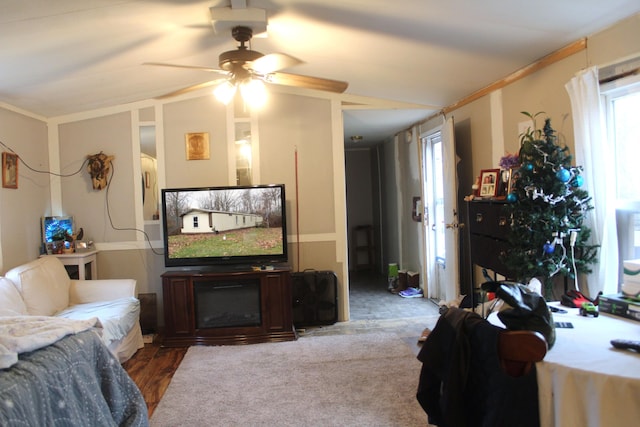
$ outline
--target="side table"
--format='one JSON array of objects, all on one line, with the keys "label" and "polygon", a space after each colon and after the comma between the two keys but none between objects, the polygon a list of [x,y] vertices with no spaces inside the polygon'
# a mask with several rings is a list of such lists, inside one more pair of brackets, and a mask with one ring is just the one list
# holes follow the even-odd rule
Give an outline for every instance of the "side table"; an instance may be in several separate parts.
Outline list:
[{"label": "side table", "polygon": [[[78,280],[84,280],[89,279],[94,280],[98,278],[97,267],[97,249],[92,251],[82,252],[77,252],[66,254],[62,254],[40,255],[43,256],[54,256],[60,259],[61,262],[66,266],[76,266],[78,270]],[[90,268],[90,277],[86,278],[86,271],[88,265]]]}]

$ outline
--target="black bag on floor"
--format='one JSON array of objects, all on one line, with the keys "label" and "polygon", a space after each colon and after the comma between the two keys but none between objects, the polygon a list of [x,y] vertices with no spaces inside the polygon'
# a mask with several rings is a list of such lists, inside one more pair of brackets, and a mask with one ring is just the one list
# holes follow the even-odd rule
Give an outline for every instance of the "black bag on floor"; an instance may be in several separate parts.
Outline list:
[{"label": "black bag on floor", "polygon": [[292,273],[292,298],[293,322],[295,327],[308,326],[330,325],[335,323],[338,317],[337,306],[337,277],[335,273],[331,271],[306,270],[302,272]]}]

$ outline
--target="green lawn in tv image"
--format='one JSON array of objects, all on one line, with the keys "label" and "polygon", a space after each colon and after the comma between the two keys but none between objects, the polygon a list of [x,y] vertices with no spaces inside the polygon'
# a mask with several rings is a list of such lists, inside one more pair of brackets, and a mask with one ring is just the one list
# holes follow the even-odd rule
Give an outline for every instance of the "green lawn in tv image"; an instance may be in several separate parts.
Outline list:
[{"label": "green lawn in tv image", "polygon": [[168,236],[168,252],[170,258],[192,258],[218,256],[222,257],[233,256],[244,256],[281,254],[283,250],[282,245],[282,230],[277,227],[271,228],[255,227],[249,228],[232,230],[216,234],[210,233],[193,233]]}]

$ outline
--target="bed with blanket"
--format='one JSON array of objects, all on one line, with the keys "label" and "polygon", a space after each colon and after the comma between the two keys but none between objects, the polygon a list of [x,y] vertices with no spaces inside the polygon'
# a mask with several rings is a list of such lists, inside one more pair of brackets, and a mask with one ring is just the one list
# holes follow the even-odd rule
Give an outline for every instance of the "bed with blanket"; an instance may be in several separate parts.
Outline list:
[{"label": "bed with blanket", "polygon": [[100,338],[101,326],[97,318],[86,320],[74,320],[54,318],[43,316],[17,316],[13,317],[0,317],[0,426],[24,425],[73,426],[80,425],[103,426],[148,426],[148,410],[139,389]]}]

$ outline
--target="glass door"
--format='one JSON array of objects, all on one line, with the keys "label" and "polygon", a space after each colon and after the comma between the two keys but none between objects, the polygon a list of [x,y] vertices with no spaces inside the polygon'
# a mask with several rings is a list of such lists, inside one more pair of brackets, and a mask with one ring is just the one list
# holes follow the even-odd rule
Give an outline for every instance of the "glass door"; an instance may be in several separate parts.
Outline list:
[{"label": "glass door", "polygon": [[425,258],[424,262],[428,296],[438,300],[450,301],[458,296],[459,282],[459,260],[458,233],[459,227],[457,209],[457,182],[455,148],[453,134],[453,119],[449,118],[445,124],[428,132],[421,136],[421,149],[423,196],[425,202],[425,219],[423,223],[423,228],[425,247]]}]

